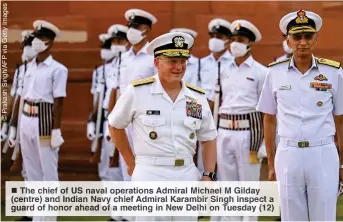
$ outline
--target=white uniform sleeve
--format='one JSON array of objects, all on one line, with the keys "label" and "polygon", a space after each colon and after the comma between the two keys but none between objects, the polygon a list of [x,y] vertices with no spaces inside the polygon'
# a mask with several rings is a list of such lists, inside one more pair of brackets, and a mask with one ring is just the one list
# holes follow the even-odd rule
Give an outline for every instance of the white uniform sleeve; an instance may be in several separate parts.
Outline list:
[{"label": "white uniform sleeve", "polygon": [[216,87],[217,83],[213,84],[213,86],[210,91],[208,97],[207,95],[207,99],[213,102],[215,102],[216,94]]},{"label": "white uniform sleeve", "polygon": [[134,80],[146,78],[150,77],[156,74],[157,72],[157,70],[154,64],[154,58],[149,56],[149,59],[146,60],[146,63],[152,63],[149,66],[149,71],[145,73],[141,72],[137,73],[136,74],[132,80]]},{"label": "white uniform sleeve", "polygon": [[334,115],[343,115],[343,72],[341,67],[338,72],[338,87],[336,91],[333,96],[333,104],[334,106],[333,111]]},{"label": "white uniform sleeve", "polygon": [[199,130],[198,129],[196,133],[199,141],[207,141],[215,139],[217,136],[217,131],[211,111],[208,103],[206,99],[202,100],[204,101],[202,105],[203,113],[203,118],[201,122],[201,126]]},{"label": "white uniform sleeve", "polygon": [[61,68],[56,70],[55,71],[53,74],[53,97],[55,98],[62,97],[66,97],[66,89],[68,74],[68,70],[65,68]]},{"label": "white uniform sleeve", "polygon": [[113,127],[119,129],[123,129],[127,128],[129,124],[133,121],[133,117],[136,111],[135,108],[135,104],[134,87],[130,84],[123,95],[119,97],[118,101],[116,102],[115,106],[110,114],[109,113],[108,119],[108,123]]},{"label": "white uniform sleeve", "polygon": [[266,76],[267,70],[266,68],[265,70],[258,73],[258,81],[259,79],[258,86],[258,95],[260,96],[262,91]]},{"label": "white uniform sleeve", "polygon": [[272,76],[270,72],[268,70],[266,77],[262,90],[257,107],[256,109],[261,112],[269,114],[274,115],[277,113],[277,103],[273,90],[272,80]]}]

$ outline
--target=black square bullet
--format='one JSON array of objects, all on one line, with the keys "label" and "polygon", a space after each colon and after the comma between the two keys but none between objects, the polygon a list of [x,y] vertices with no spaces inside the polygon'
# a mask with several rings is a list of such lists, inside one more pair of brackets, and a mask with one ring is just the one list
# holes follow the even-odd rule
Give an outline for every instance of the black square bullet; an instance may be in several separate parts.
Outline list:
[{"label": "black square bullet", "polygon": [[17,188],[12,188],[12,193],[17,193]]}]

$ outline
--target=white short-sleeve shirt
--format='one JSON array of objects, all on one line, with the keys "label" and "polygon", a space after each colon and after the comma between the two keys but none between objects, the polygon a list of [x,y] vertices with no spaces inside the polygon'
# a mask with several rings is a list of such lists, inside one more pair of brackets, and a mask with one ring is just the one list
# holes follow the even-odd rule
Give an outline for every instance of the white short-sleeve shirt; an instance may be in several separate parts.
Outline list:
[{"label": "white short-sleeve shirt", "polygon": [[333,115],[343,115],[343,76],[342,69],[321,63],[329,61],[312,57],[312,66],[306,73],[302,74],[296,67],[292,56],[291,59],[274,65],[269,68],[257,108],[259,111],[277,116],[278,120],[278,136],[296,140],[312,140],[335,135],[335,125]]},{"label": "white short-sleeve shirt", "polygon": [[[211,112],[205,95],[186,87],[184,81],[182,84],[182,89],[174,103],[172,101],[165,91],[160,82],[158,75],[154,75],[153,82],[138,86],[129,85],[125,93],[120,97],[108,118],[109,124],[114,127],[120,129],[125,129],[131,122],[133,130],[133,145],[136,156],[180,157],[191,157],[195,154],[196,141],[206,141],[216,139],[217,132]],[[151,136],[152,131],[156,133],[157,137],[153,140]]]},{"label": "white short-sleeve shirt", "polygon": [[128,86],[132,80],[144,78],[152,76],[157,73],[154,63],[154,56],[147,54],[147,46],[149,45],[148,41],[141,50],[135,54],[132,47],[126,52],[122,55],[122,59],[120,67],[120,81],[119,79],[120,94],[123,94]]},{"label": "white short-sleeve shirt", "polygon": [[68,74],[68,70],[65,66],[53,59],[51,55],[42,62],[38,64],[36,63],[36,59],[33,59],[24,76],[24,84],[22,92],[20,92],[20,96],[24,99],[33,102],[41,102],[54,103],[54,98],[62,97],[66,97],[66,89]]},{"label": "white short-sleeve shirt", "polygon": [[[244,114],[254,112],[256,111],[256,108],[263,85],[266,76],[267,68],[254,60],[252,56],[250,56],[238,67],[235,60],[231,60],[224,68],[220,76],[221,90],[222,92],[221,105],[219,108],[219,113],[232,114]],[[209,99],[213,101],[215,100],[215,91],[214,86]]]},{"label": "white short-sleeve shirt", "polygon": [[200,76],[199,62],[199,58],[196,57],[192,55],[191,56],[188,60],[187,66],[186,69],[184,76],[182,80],[185,82],[187,82],[195,86],[200,86],[200,79],[199,74]]}]

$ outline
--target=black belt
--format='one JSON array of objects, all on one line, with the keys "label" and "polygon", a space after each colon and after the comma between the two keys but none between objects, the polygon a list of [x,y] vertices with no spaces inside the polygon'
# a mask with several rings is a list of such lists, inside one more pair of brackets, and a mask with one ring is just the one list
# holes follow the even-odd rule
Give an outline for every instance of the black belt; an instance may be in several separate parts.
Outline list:
[{"label": "black belt", "polygon": [[263,128],[263,124],[262,113],[258,112],[251,112],[253,113],[241,114],[219,114],[219,118],[224,119],[235,121],[244,120],[249,120],[249,123],[250,127],[248,128],[236,128],[232,129],[220,127],[220,128],[228,130],[242,131],[243,130],[250,130],[251,134],[250,149],[250,151],[254,151],[257,152],[263,140],[264,135]]},{"label": "black belt", "polygon": [[[32,117],[38,117],[39,109],[39,103],[32,102],[28,101],[25,100],[24,102],[24,106],[22,112],[25,116]],[[24,109],[26,104],[27,105],[30,107],[28,111]],[[38,112],[34,112],[34,107],[36,107],[37,111]]]},{"label": "black belt", "polygon": [[[25,116],[32,117],[38,117],[39,119],[39,135],[42,136],[50,136],[53,126],[53,114],[54,104],[50,103],[43,102],[39,102],[39,103],[27,101],[25,99],[24,104],[25,107],[25,104],[31,107],[29,109],[30,111],[29,112],[25,111],[24,106],[22,111]],[[38,110],[38,112],[32,112],[34,111],[33,107],[36,107],[36,110]]]}]

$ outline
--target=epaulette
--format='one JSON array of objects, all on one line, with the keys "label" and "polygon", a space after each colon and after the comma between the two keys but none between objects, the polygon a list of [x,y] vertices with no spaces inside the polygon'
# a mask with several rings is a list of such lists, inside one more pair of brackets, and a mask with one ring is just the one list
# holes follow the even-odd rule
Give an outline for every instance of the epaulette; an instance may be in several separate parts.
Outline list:
[{"label": "epaulette", "polygon": [[155,79],[152,75],[152,77],[145,78],[131,81],[131,83],[134,87],[143,85],[152,83],[156,80]]},{"label": "epaulette", "polygon": [[341,67],[341,64],[339,62],[327,59],[321,58],[316,58],[316,61],[320,64],[326,65],[337,68],[337,69]]},{"label": "epaulette", "polygon": [[273,62],[269,64],[268,63],[268,67],[269,67],[282,63],[287,62],[292,58],[287,58],[285,59]]},{"label": "epaulette", "polygon": [[187,87],[192,90],[193,90],[202,94],[205,94],[207,92],[205,90],[199,87],[195,86],[192,85],[186,82],[185,83],[186,87]]}]

